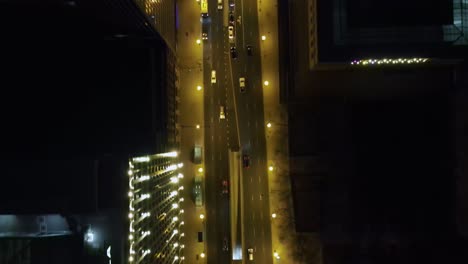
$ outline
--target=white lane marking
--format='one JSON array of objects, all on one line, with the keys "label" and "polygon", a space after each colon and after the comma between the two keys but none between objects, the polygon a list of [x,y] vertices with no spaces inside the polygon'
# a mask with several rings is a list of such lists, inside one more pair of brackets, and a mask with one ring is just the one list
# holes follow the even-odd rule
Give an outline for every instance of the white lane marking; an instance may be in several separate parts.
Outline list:
[{"label": "white lane marking", "polygon": [[251,30],[250,34],[251,38],[253,34]]},{"label": "white lane marking", "polygon": [[253,180],[251,176],[250,179],[252,183],[253,181]]},{"label": "white lane marking", "polygon": [[213,117],[211,117],[211,123],[213,123]]},{"label": "white lane marking", "polygon": [[214,135],[212,135],[211,138],[212,141],[214,141]]},{"label": "white lane marking", "polygon": [[254,199],[253,194],[251,197],[252,202]]},{"label": "white lane marking", "polygon": [[258,180],[259,178],[259,183],[261,183],[261,178],[259,174]]}]

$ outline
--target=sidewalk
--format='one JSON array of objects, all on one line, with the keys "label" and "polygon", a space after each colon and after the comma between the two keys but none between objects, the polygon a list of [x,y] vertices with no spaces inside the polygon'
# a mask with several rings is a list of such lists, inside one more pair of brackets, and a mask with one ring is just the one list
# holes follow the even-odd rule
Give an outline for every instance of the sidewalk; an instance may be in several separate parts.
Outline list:
[{"label": "sidewalk", "polygon": [[[184,200],[183,207],[184,211],[183,220],[185,223],[183,230],[185,235],[183,240],[185,263],[206,263],[206,258],[201,258],[200,254],[206,250],[204,243],[199,243],[197,239],[197,232],[204,230],[204,222],[200,218],[200,214],[206,214],[203,208],[197,208],[194,203],[192,192],[195,175],[200,175],[197,171],[199,167],[204,167],[204,164],[196,165],[192,163],[190,153],[195,145],[200,145],[204,147],[204,124],[203,101],[203,75],[202,52],[203,44],[197,45],[196,40],[201,37],[200,11],[200,7],[197,1],[191,1],[177,0],[178,16],[180,19],[176,37],[177,68],[179,85],[178,95],[179,99],[178,106],[179,113],[178,128],[180,143],[180,158],[184,163],[183,172],[184,176],[183,183],[184,187],[183,196]],[[197,90],[197,85],[202,86],[202,90]]]},{"label": "sidewalk", "polygon": [[[269,172],[270,206],[271,214],[275,213],[277,218],[272,218],[271,226],[272,232],[272,249],[277,252],[280,258],[278,261],[285,263],[299,263],[310,264],[321,263],[320,258],[315,257],[321,253],[308,253],[304,251],[321,252],[321,246],[316,234],[299,234],[295,232],[293,207],[291,191],[291,181],[289,171],[288,113],[287,106],[280,104],[279,75],[278,53],[279,55],[278,33],[277,0],[270,1],[258,0],[259,27],[260,35],[266,36],[266,40],[261,40],[261,56],[264,110],[264,120],[272,126],[266,126],[266,142],[268,167],[272,166],[273,170]],[[263,82],[268,81],[268,86]]]}]

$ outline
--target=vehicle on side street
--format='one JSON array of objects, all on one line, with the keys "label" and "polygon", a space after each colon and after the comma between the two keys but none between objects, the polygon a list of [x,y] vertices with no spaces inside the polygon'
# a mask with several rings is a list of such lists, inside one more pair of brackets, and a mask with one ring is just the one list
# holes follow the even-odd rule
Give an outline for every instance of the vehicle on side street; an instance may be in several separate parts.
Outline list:
[{"label": "vehicle on side street", "polygon": [[229,39],[233,39],[234,37],[234,27],[232,26],[228,26],[228,31]]},{"label": "vehicle on side street", "polygon": [[204,32],[202,34],[202,40],[208,40],[208,34]]},{"label": "vehicle on side street", "polygon": [[220,109],[220,117],[218,118],[222,119],[225,119],[225,106],[222,106],[221,104]]},{"label": "vehicle on side street", "polygon": [[245,79],[244,77],[240,77],[239,80],[239,84],[240,90],[242,93],[245,92]]},{"label": "vehicle on side street", "polygon": [[228,241],[226,235],[223,240],[223,251],[228,251],[229,250],[228,247]]},{"label": "vehicle on side street", "polygon": [[230,13],[229,16],[229,24],[233,26],[234,26],[235,22],[235,18],[233,13]]},{"label": "vehicle on side street", "polygon": [[236,47],[232,47],[230,48],[231,58],[236,59],[237,57],[237,52]]},{"label": "vehicle on side street", "polygon": [[198,145],[195,145],[193,149],[192,156],[192,160],[194,164],[200,164],[202,161],[202,147]]},{"label": "vehicle on side street", "polygon": [[207,18],[209,16],[208,11],[208,0],[201,0],[201,14],[202,18]]},{"label": "vehicle on side street", "polygon": [[248,251],[248,256],[250,261],[253,261],[253,252],[254,252],[253,248],[249,248]]},{"label": "vehicle on side street", "polygon": [[229,189],[228,182],[227,180],[223,180],[222,183],[222,194],[227,194],[229,193]]},{"label": "vehicle on side street", "polygon": [[247,45],[246,47],[248,56],[252,56],[253,54],[252,46],[251,45]]},{"label": "vehicle on side street", "polygon": [[219,0],[217,1],[218,3],[217,8],[218,10],[222,10],[223,8],[223,0]]},{"label": "vehicle on side street", "polygon": [[216,72],[217,71],[213,70],[211,72],[211,83],[214,84],[216,83]]},{"label": "vehicle on side street", "polygon": [[250,166],[250,159],[249,155],[244,154],[243,157],[243,167],[245,168],[249,168]]},{"label": "vehicle on side street", "polygon": [[198,242],[203,242],[203,232],[198,232]]}]

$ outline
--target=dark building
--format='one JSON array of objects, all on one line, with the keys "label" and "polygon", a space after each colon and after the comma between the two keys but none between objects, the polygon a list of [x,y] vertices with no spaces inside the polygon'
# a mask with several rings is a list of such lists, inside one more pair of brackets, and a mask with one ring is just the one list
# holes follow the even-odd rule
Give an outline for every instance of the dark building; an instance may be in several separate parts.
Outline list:
[{"label": "dark building", "polygon": [[421,1],[394,1],[382,4],[374,1],[311,1],[279,1],[281,97],[289,110],[290,165],[296,226],[297,232],[318,232],[322,238],[324,263],[406,263],[431,261],[463,263],[468,259],[462,248],[467,246],[466,217],[466,185],[460,186],[468,177],[462,170],[466,161],[462,158],[466,150],[461,132],[467,119],[461,97],[466,89],[467,27],[468,9],[465,1],[433,1],[430,5]]},{"label": "dark building", "polygon": [[2,171],[2,190],[0,194],[0,263],[110,263],[123,263],[128,260],[125,253],[128,225],[127,171],[129,158],[167,151],[175,147],[176,95],[175,56],[149,19],[133,0],[109,1],[69,1],[47,0],[43,1],[3,1],[0,5],[0,18],[2,34],[1,64],[3,72],[0,82],[3,89],[1,115],[3,122],[1,159]]}]

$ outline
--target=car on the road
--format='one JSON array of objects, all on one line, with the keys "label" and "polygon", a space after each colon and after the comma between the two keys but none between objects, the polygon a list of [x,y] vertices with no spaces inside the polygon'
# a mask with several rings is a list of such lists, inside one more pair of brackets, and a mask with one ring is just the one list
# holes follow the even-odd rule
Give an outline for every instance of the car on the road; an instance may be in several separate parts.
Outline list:
[{"label": "car on the road", "polygon": [[253,259],[253,252],[254,252],[253,248],[248,248],[248,252],[249,260],[252,261]]},{"label": "car on the road", "polygon": [[226,235],[223,240],[223,251],[228,251],[229,250],[228,247],[228,241]]},{"label": "car on the road", "polygon": [[231,58],[236,59],[237,57],[237,53],[236,46],[235,48],[234,46],[230,48]]},{"label": "car on the road", "polygon": [[249,168],[250,166],[250,159],[249,155],[244,154],[243,157],[243,167],[245,168]]},{"label": "car on the road", "polygon": [[228,26],[228,31],[229,39],[233,39],[234,37],[234,27],[232,26]]},{"label": "car on the road", "polygon": [[228,188],[228,182],[227,180],[223,180],[222,183],[222,194],[228,194],[229,190],[228,191],[229,186]]},{"label": "car on the road", "polygon": [[240,77],[239,80],[239,84],[240,90],[241,92],[245,92],[245,79],[244,77]]},{"label": "car on the road", "polygon": [[230,13],[229,16],[229,24],[233,26],[235,23],[235,18],[233,13]]},{"label": "car on the road", "polygon": [[220,117],[218,118],[222,119],[225,119],[225,108],[222,104],[220,107]]},{"label": "car on the road", "polygon": [[213,70],[211,72],[211,82],[212,84],[216,83],[216,72],[217,71]]},{"label": "car on the road", "polygon": [[223,0],[219,0],[217,1],[218,3],[217,8],[218,10],[222,10],[223,8]]},{"label": "car on the road", "polygon": [[253,54],[253,50],[251,45],[247,45],[246,47],[248,56],[252,56]]},{"label": "car on the road", "polygon": [[204,32],[202,34],[202,40],[208,40],[208,34]]}]

